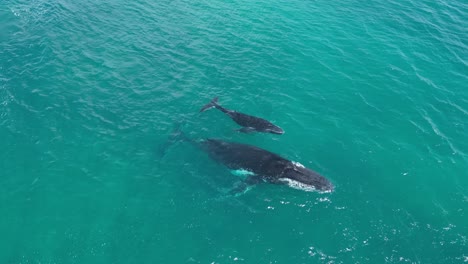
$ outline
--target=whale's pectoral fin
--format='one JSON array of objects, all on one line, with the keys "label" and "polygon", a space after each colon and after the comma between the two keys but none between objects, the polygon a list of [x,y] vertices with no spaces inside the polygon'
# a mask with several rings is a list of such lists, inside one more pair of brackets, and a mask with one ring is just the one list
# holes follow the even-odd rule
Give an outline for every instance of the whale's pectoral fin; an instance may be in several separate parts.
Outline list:
[{"label": "whale's pectoral fin", "polygon": [[252,127],[243,127],[243,128],[236,130],[243,133],[249,133],[256,132],[256,129]]},{"label": "whale's pectoral fin", "polygon": [[232,195],[236,196],[246,192],[249,188],[251,186],[259,183],[263,181],[262,180],[261,176],[255,175],[253,175],[248,177],[243,181],[241,182],[230,191],[229,192],[230,195]]}]

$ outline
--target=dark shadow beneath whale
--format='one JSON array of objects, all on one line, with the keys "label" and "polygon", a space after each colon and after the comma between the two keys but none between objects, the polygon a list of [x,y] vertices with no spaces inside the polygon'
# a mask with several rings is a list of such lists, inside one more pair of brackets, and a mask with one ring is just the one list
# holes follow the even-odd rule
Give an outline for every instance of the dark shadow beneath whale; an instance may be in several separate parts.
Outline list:
[{"label": "dark shadow beneath whale", "polygon": [[231,110],[225,108],[218,104],[218,97],[215,97],[212,101],[201,108],[200,112],[203,112],[213,107],[221,111],[230,117],[234,121],[238,124],[244,128],[239,129],[238,131],[246,133],[255,132],[261,132],[277,134],[283,134],[284,130],[268,121],[262,118],[257,117],[245,114]]}]

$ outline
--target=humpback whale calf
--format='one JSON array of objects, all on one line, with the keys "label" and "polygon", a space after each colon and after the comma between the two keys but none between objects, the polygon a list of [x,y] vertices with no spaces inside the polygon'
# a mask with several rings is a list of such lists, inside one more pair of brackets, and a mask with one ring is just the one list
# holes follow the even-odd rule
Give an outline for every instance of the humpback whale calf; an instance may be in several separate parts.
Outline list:
[{"label": "humpback whale calf", "polygon": [[212,101],[201,108],[200,112],[203,112],[213,107],[221,111],[226,114],[234,121],[238,124],[244,128],[239,129],[238,131],[246,133],[253,132],[261,132],[277,134],[283,134],[284,130],[268,121],[264,119],[230,110],[227,109],[218,104],[218,97],[215,97]]}]

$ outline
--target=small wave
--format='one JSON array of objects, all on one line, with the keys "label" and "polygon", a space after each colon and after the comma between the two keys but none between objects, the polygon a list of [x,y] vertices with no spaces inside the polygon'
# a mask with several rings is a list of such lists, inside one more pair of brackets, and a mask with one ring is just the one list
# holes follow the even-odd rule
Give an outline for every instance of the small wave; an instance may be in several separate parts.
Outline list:
[{"label": "small wave", "polygon": [[424,113],[423,117],[428,123],[431,127],[434,133],[443,139],[448,145],[454,154],[459,153],[461,152],[459,151],[458,151],[447,136],[443,133],[440,130],[433,120],[431,119],[427,113],[428,112],[423,111]]},{"label": "small wave", "polygon": [[456,109],[460,111],[462,113],[468,116],[468,111],[463,108],[460,106],[452,102],[448,101],[448,104],[452,106]]},{"label": "small wave", "polygon": [[334,256],[328,255],[323,252],[323,251],[312,246],[310,246],[307,252],[309,256],[318,258],[319,260],[323,261],[327,261],[327,263],[333,263],[333,261],[337,258]]}]

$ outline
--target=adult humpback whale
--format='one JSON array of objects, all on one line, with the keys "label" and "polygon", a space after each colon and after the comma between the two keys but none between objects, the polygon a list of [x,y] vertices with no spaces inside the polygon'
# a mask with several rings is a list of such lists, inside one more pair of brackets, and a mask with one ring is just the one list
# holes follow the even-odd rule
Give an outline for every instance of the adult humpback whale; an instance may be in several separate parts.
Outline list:
[{"label": "adult humpback whale", "polygon": [[245,170],[250,174],[243,183],[232,191],[237,192],[242,191],[250,185],[262,182],[267,182],[277,184],[285,184],[291,187],[306,190],[315,190],[323,192],[331,192],[334,188],[331,182],[324,177],[298,163],[286,159],[276,154],[254,146],[215,139],[206,139],[197,143],[202,149],[208,153],[211,158],[223,164],[230,169],[235,170]]},{"label": "adult humpback whale", "polygon": [[221,106],[217,102],[219,97],[215,97],[212,101],[201,108],[200,112],[203,112],[209,109],[214,107],[219,110],[228,115],[233,120],[238,124],[244,128],[239,129],[238,131],[246,133],[258,131],[256,132],[263,132],[277,134],[283,134],[284,130],[268,121],[264,119],[258,117],[252,116],[234,111],[233,110],[229,110]]},{"label": "adult humpback whale", "polygon": [[249,175],[241,184],[230,192],[237,193],[244,191],[248,186],[263,182],[267,182],[277,184],[285,184],[291,187],[308,191],[315,190],[322,192],[329,192],[333,191],[334,187],[331,182],[324,177],[296,162],[291,161],[269,151],[250,145],[214,139],[194,140],[186,137],[180,129],[180,124],[170,136],[170,145],[181,139],[189,142],[208,153],[211,158],[232,170],[244,171]]}]

